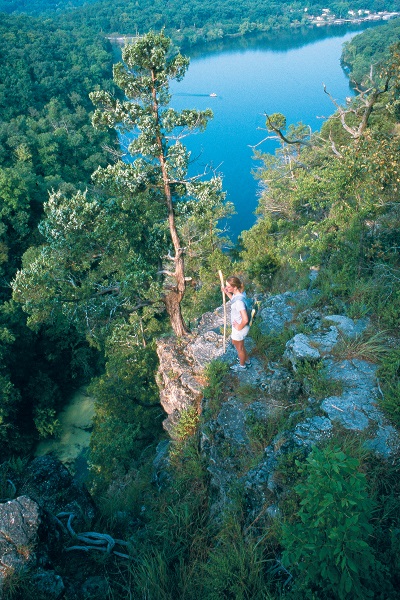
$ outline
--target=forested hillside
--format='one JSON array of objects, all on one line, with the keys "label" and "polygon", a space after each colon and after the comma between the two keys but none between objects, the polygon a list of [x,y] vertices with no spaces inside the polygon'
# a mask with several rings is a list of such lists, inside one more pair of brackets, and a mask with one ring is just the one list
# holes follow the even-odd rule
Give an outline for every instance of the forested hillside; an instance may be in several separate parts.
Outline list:
[{"label": "forested hillside", "polygon": [[342,61],[350,70],[352,80],[357,83],[362,83],[365,76],[369,74],[371,67],[376,71],[379,70],[380,65],[389,59],[389,48],[391,44],[395,44],[400,38],[400,19],[395,19],[387,24],[380,30],[369,30],[360,35],[355,36],[352,40],[344,45],[342,57]]},{"label": "forested hillside", "polygon": [[0,22],[1,66],[0,104],[1,110],[0,135],[0,174],[1,214],[0,237],[1,305],[2,407],[1,441],[5,454],[21,447],[29,449],[31,440],[37,435],[45,436],[54,431],[56,410],[63,396],[71,386],[73,372],[81,377],[90,366],[89,353],[82,335],[66,331],[64,340],[61,331],[32,331],[26,327],[26,318],[20,307],[12,302],[9,283],[20,266],[23,252],[41,242],[37,226],[43,214],[43,206],[51,189],[82,190],[88,185],[92,171],[107,160],[104,145],[113,146],[113,138],[106,133],[97,133],[90,124],[91,103],[87,94],[98,85],[109,85],[111,74],[111,59],[105,39],[83,30],[60,29],[56,24],[22,16],[2,16]]},{"label": "forested hillside", "polygon": [[[67,26],[75,28],[81,23],[96,33],[101,32],[107,35],[130,35],[141,34],[151,29],[158,31],[163,28],[178,46],[188,46],[201,42],[207,42],[229,36],[242,36],[256,31],[269,32],[280,29],[333,23],[335,19],[357,19],[368,16],[369,12],[388,11],[400,11],[399,0],[388,0],[383,6],[381,0],[370,0],[367,7],[361,0],[355,0],[339,3],[335,1],[322,2],[298,2],[288,1],[276,3],[270,0],[246,0],[234,6],[226,0],[208,4],[201,0],[193,0],[183,6],[175,0],[166,3],[162,0],[153,1],[149,0],[133,1],[117,0],[113,2],[102,0],[56,2],[37,0],[30,2],[0,0],[0,11],[10,12],[14,11],[37,15],[42,14],[58,18],[61,27]],[[322,19],[318,24],[314,19],[318,17]]]},{"label": "forested hillside", "polygon": [[0,11],[11,14],[12,13],[25,13],[31,15],[49,15],[53,13],[74,9],[85,4],[92,2],[96,2],[98,0],[19,0],[0,0]]}]

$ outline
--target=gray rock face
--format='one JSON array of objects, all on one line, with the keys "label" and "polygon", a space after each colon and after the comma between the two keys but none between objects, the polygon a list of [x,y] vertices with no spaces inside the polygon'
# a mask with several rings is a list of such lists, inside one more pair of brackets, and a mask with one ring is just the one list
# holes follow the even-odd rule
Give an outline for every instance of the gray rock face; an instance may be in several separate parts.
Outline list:
[{"label": "gray rock face", "polygon": [[378,424],[378,426],[375,435],[372,439],[365,441],[365,447],[371,450],[377,454],[385,458],[390,458],[391,455],[398,451],[399,447],[399,436],[397,431],[392,425],[385,423],[387,424]]},{"label": "gray rock face", "polygon": [[338,342],[339,338],[338,330],[335,326],[331,326],[328,331],[322,332],[308,336],[310,341],[313,346],[318,348],[319,352],[323,355],[330,353]]},{"label": "gray rock face", "polygon": [[153,462],[152,481],[159,489],[163,489],[164,485],[169,484],[170,478],[167,472],[167,468],[169,464],[169,449],[171,442],[168,440],[162,440],[157,446],[156,451],[156,455]]},{"label": "gray rock face", "polygon": [[326,321],[335,323],[338,330],[345,336],[350,338],[354,338],[360,335],[364,332],[367,327],[369,323],[369,319],[360,319],[356,322],[348,317],[341,315],[330,315],[323,317]]},{"label": "gray rock face", "polygon": [[[201,450],[207,461],[209,471],[211,475],[210,484],[211,493],[210,502],[210,515],[217,522],[221,520],[233,499],[238,486],[244,490],[244,499],[246,510],[246,522],[249,523],[268,505],[268,501],[275,502],[273,476],[278,460],[278,455],[270,448],[266,449],[264,457],[257,466],[246,471],[244,465],[250,464],[252,455],[251,442],[254,427],[267,428],[268,422],[273,417],[277,410],[276,406],[263,400],[257,400],[247,405],[235,398],[230,398],[222,406],[216,418],[206,422],[201,431]],[[263,518],[257,519],[258,525],[264,524],[264,517],[270,515],[274,512],[271,508],[272,513],[265,513]]]},{"label": "gray rock face", "polygon": [[56,515],[61,512],[75,513],[74,527],[88,529],[96,514],[96,508],[86,488],[75,482],[70,473],[59,460],[50,455],[34,459],[28,464],[18,483],[20,495],[15,499],[0,504],[0,599],[5,578],[19,572],[27,574],[27,582],[23,581],[23,590],[29,583],[29,592],[24,592],[26,598],[56,600],[63,598],[70,598],[74,600],[80,600],[84,597],[80,592],[77,597],[69,594],[75,584],[68,580],[64,582],[54,569],[60,561],[65,543],[70,541],[70,536]]},{"label": "gray rock face", "polygon": [[158,381],[160,392],[160,400],[163,407],[168,416],[163,423],[165,429],[172,435],[174,425],[179,419],[180,413],[190,407],[200,403],[202,396],[202,382],[200,378],[196,377],[193,367],[193,361],[187,351],[187,342],[180,344],[173,338],[164,338],[157,341],[157,353],[159,358]]},{"label": "gray rock face", "polygon": [[276,436],[270,445],[266,447],[263,456],[258,464],[243,476],[244,486],[244,495],[246,510],[246,521],[251,523],[256,520],[259,526],[267,526],[269,521],[279,515],[279,510],[276,505],[284,491],[280,480],[278,467],[280,459],[288,453],[294,451],[298,452],[302,455],[306,455],[314,444],[320,443],[328,439],[332,432],[332,423],[327,417],[313,416],[305,419],[291,430],[286,430]]},{"label": "gray rock face", "polygon": [[271,396],[277,399],[285,399],[292,400],[296,398],[300,392],[301,386],[299,382],[295,380],[292,373],[287,368],[278,368],[274,370],[272,375],[269,379],[265,388]]},{"label": "gray rock face", "polygon": [[[188,344],[186,350],[187,354],[193,359],[193,370],[198,373],[201,372],[210,361],[223,358],[224,354],[223,347],[223,335],[212,330],[210,331],[205,331],[197,336],[194,341]],[[228,348],[229,351],[229,344],[227,344]]]},{"label": "gray rock face", "polygon": [[376,366],[363,360],[355,359],[340,361],[328,360],[326,364],[329,377],[342,383],[344,390],[340,396],[330,396],[321,402],[321,407],[331,420],[339,422],[344,428],[356,431],[363,431],[372,425],[376,432],[367,443],[368,447],[373,448],[380,454],[387,457],[391,455],[399,446],[399,440],[396,431],[389,424],[377,404],[378,396],[378,391],[376,379]]},{"label": "gray rock face", "polygon": [[245,430],[245,412],[242,404],[237,401],[232,399],[224,403],[216,419],[216,424],[219,431],[224,440],[228,440],[235,445],[240,445],[247,444],[249,440]]},{"label": "gray rock face", "polygon": [[338,330],[335,326],[331,326],[328,331],[320,331],[322,332],[307,335],[303,334],[298,334],[286,343],[286,348],[283,357],[290,361],[295,371],[297,365],[305,361],[313,362],[330,353],[339,341],[339,335]]},{"label": "gray rock face", "polygon": [[261,324],[261,331],[268,334],[273,332],[278,333],[282,332],[286,324],[292,320],[294,312],[292,307],[288,301],[291,296],[290,292],[276,296],[274,296],[267,300],[260,312]]},{"label": "gray rock face", "polygon": [[[324,443],[331,435],[336,422],[349,431],[371,431],[367,446],[386,458],[400,448],[398,433],[386,421],[377,404],[378,394],[375,366],[360,359],[344,360],[338,357],[342,337],[355,338],[363,333],[368,324],[367,320],[354,321],[343,315],[326,315],[310,306],[317,291],[286,292],[288,293],[261,299],[261,309],[258,316],[260,329],[265,334],[278,334],[288,326],[294,329],[297,322],[309,329],[309,334],[299,333],[287,342],[282,362],[265,365],[261,357],[252,357],[252,368],[231,374],[229,397],[222,405],[218,413],[202,424],[200,433],[202,453],[210,473],[210,496],[211,516],[216,522],[220,521],[232,502],[238,487],[244,491],[245,521],[248,526],[267,526],[279,513],[278,505],[281,495],[285,494],[279,469],[280,459],[287,454],[306,455],[314,444]],[[236,359],[236,351],[228,345],[226,354],[223,353],[223,311],[221,307],[214,312],[203,315],[197,330],[184,346],[178,346],[167,340],[162,340],[159,349],[163,404],[172,419],[183,409],[201,402],[202,374],[205,366],[215,357],[233,363]],[[308,405],[300,407],[290,413],[292,403],[307,389],[305,380],[302,385],[295,377],[296,368],[304,361],[324,363],[326,380],[341,382],[342,393],[325,397],[309,398]],[[270,440],[271,422],[277,410],[289,411],[284,416],[286,429]],[[260,452],[263,436],[268,436],[264,453],[257,465],[253,445]],[[249,399],[244,398],[247,384],[251,393]],[[247,349],[251,349],[251,339],[246,338]],[[242,393],[235,395],[239,385]]]},{"label": "gray rock face", "polygon": [[201,450],[207,458],[209,472],[211,476],[210,481],[211,503],[210,513],[216,521],[223,516],[223,512],[231,502],[231,496],[232,486],[237,479],[237,474],[242,453],[246,451],[248,440],[245,427],[246,417],[244,406],[238,401],[230,398],[222,407],[216,419],[209,420],[201,432]]},{"label": "gray rock face", "polygon": [[63,595],[65,587],[62,578],[53,571],[37,567],[40,562],[48,562],[40,547],[41,539],[45,534],[47,517],[37,503],[25,496],[20,496],[14,500],[0,504],[0,598],[7,578],[29,570],[29,588],[31,592],[31,598],[45,597],[49,600],[59,600]]},{"label": "gray rock face", "polygon": [[[165,429],[173,436],[174,425],[179,419],[181,413],[192,406],[198,406],[202,397],[202,390],[204,383],[203,373],[204,369],[212,360],[219,359],[231,364],[235,362],[237,355],[236,350],[231,346],[228,328],[226,343],[226,350],[224,354],[223,335],[223,308],[219,307],[216,311],[203,314],[197,329],[191,337],[179,342],[174,338],[163,338],[157,341],[157,352],[159,359],[158,381],[161,403],[168,416],[163,423]],[[259,365],[255,365],[254,369],[244,373],[244,379],[249,382],[262,381],[265,377],[264,369]],[[246,337],[246,347],[249,352],[253,341]],[[229,325],[230,303],[227,303],[228,316],[227,320]]]},{"label": "gray rock face", "polygon": [[96,508],[85,486],[77,484],[65,466],[57,459],[51,455],[46,455],[35,459],[28,465],[20,491],[24,495],[29,497],[51,514],[56,515],[60,512],[73,512],[76,516],[75,524],[79,527],[79,522],[86,525],[92,522],[96,514]]},{"label": "gray rock face", "polygon": [[308,419],[296,425],[293,434],[293,439],[298,445],[311,446],[319,442],[324,441],[330,437],[333,428],[332,423],[327,417],[316,416]]},{"label": "gray rock face", "polygon": [[321,324],[323,317],[322,313],[320,311],[313,309],[307,309],[298,314],[298,318],[301,322],[309,328],[313,330],[318,330],[321,328]]},{"label": "gray rock face", "polygon": [[310,338],[303,334],[298,334],[286,343],[286,349],[284,353],[284,357],[291,362],[294,369],[296,369],[297,364],[304,361],[317,361],[321,356],[317,348],[313,347]]},{"label": "gray rock face", "polygon": [[318,292],[305,290],[294,292],[288,292],[270,297],[262,302],[262,308],[259,314],[259,319],[261,320],[260,327],[261,331],[266,334],[276,333],[280,333],[284,330],[285,326],[293,320],[295,311],[304,303],[308,303]]},{"label": "gray rock face", "polygon": [[327,370],[330,377],[342,383],[344,390],[340,396],[332,396],[327,398],[322,402],[321,407],[331,419],[340,422],[345,428],[362,431],[368,427],[370,419],[379,422],[382,416],[377,407],[377,392],[375,375],[376,366],[361,360],[354,359],[350,361],[327,361]]},{"label": "gray rock face", "polygon": [[21,496],[13,500],[0,505],[0,594],[3,585],[4,579],[9,576],[14,572],[29,566],[34,563],[36,559],[35,550],[38,537],[39,528],[41,524],[40,509],[37,503],[25,496]]}]

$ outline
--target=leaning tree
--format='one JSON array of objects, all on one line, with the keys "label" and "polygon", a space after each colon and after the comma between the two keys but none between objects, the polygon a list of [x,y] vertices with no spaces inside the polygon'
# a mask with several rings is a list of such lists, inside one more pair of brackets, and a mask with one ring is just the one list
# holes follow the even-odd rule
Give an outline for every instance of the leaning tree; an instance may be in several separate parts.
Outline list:
[{"label": "leaning tree", "polygon": [[162,267],[158,272],[164,279],[162,298],[175,333],[179,336],[185,335],[188,331],[181,313],[181,304],[185,291],[186,282],[184,261],[185,241],[181,239],[177,220],[182,204],[196,200],[213,204],[222,202],[221,182],[218,177],[213,177],[207,182],[188,176],[189,153],[181,139],[191,132],[204,129],[212,115],[211,110],[184,110],[179,112],[170,107],[169,80],[182,80],[190,61],[180,54],[169,56],[170,40],[162,33],[158,34],[150,32],[135,43],[124,48],[122,54],[123,62],[114,67],[114,81],[123,93],[123,99],[115,98],[105,91],[93,92],[90,97],[97,108],[93,118],[94,127],[113,127],[122,135],[134,136],[128,148],[129,159],[97,170],[93,177],[98,184],[117,185],[130,190],[132,194],[145,191],[151,196],[153,202],[163,205],[165,219],[168,225],[171,250],[162,259]]}]

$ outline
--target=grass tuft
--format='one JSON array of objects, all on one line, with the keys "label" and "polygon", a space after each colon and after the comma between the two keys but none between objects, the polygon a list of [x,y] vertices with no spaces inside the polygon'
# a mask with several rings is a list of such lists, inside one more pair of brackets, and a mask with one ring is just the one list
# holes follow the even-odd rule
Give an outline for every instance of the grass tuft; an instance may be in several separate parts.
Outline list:
[{"label": "grass tuft", "polygon": [[354,338],[349,338],[342,335],[339,341],[334,348],[333,354],[344,359],[360,358],[370,362],[376,362],[390,350],[386,342],[387,332],[383,331],[378,332],[372,335],[368,331]]}]

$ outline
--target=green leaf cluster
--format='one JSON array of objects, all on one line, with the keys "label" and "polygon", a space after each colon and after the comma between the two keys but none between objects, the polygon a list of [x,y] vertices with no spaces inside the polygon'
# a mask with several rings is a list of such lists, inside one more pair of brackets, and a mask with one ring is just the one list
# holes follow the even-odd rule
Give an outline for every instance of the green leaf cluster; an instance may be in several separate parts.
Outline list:
[{"label": "green leaf cluster", "polygon": [[369,541],[373,528],[371,522],[375,502],[369,497],[366,476],[360,470],[360,460],[346,455],[341,449],[336,447],[321,449],[314,447],[304,466],[298,465],[305,480],[294,488],[300,499],[300,507],[297,521],[284,524],[282,530],[283,564],[296,575],[295,586],[302,589],[313,590],[324,598],[333,597],[343,600],[353,598],[373,598],[379,577],[384,573],[383,567],[375,557]]},{"label": "green leaf cluster", "polygon": [[158,390],[155,380],[155,373],[157,366],[157,358],[155,350],[151,344],[144,348],[136,338],[134,326],[115,329],[107,348],[107,360],[104,374],[92,380],[89,390],[95,398],[95,415],[90,444],[90,464],[94,487],[97,491],[106,489],[116,477],[122,478],[138,463],[142,453],[160,437],[162,421],[164,414],[160,405]]}]

